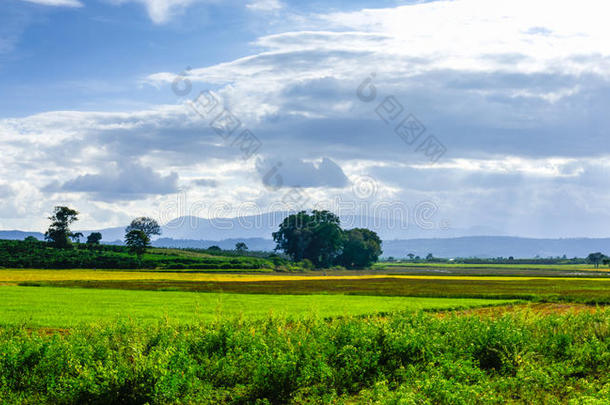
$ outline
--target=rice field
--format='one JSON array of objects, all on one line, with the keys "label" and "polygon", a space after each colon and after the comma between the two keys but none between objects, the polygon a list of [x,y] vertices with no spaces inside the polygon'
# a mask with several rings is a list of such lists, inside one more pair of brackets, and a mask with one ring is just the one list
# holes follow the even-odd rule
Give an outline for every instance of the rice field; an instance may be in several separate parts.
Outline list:
[{"label": "rice field", "polygon": [[334,295],[278,295],[180,292],[172,291],[148,291],[59,288],[47,287],[6,287],[0,287],[0,326],[25,325],[32,327],[66,328],[86,324],[94,324],[130,320],[138,324],[157,323],[161,321],[180,324],[191,324],[218,319],[242,317],[251,319],[277,316],[298,318],[309,317],[335,317],[408,311],[465,308],[512,303],[508,300],[462,299],[404,297],[350,296]]}]

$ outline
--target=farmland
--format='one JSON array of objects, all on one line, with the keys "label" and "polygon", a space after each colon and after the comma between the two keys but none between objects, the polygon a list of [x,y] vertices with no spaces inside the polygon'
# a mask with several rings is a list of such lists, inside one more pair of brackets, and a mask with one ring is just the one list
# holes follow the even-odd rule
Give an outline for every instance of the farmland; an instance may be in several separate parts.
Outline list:
[{"label": "farmland", "polygon": [[0,321],[2,325],[16,325],[24,323],[32,327],[45,327],[64,328],[87,324],[105,323],[124,320],[147,324],[165,321],[176,324],[195,324],[216,319],[239,318],[257,319],[273,316],[292,318],[346,316],[405,311],[449,309],[504,304],[511,302],[498,300],[396,297],[321,295],[271,295],[249,294],[196,293],[167,291],[139,291],[30,287],[0,287],[0,294],[3,298],[0,304]]},{"label": "farmland", "polygon": [[[396,266],[383,263],[367,270],[283,271],[231,268],[79,269],[0,269],[0,397],[3,403],[251,403],[323,402],[332,403],[521,403],[606,402],[610,397],[610,314],[604,305],[610,303],[610,278],[607,272],[584,266],[566,268],[561,266],[439,265]],[[156,250],[150,253],[162,257],[196,257],[206,253]]]}]

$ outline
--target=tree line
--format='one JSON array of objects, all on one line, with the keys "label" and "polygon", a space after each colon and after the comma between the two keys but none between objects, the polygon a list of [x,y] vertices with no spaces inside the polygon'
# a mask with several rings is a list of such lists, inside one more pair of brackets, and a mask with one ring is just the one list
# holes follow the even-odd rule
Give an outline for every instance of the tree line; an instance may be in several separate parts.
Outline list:
[{"label": "tree line", "polygon": [[[365,268],[377,261],[382,252],[381,246],[382,242],[376,233],[366,228],[358,228],[342,230],[338,216],[328,211],[315,210],[310,213],[303,211],[287,216],[276,231],[272,235],[276,245],[275,251],[282,251],[296,262],[310,263],[311,267],[326,268],[333,266],[343,266],[347,268]],[[49,218],[51,223],[45,234],[45,239],[53,246],[60,249],[70,248],[72,243],[81,241],[82,233],[70,231],[71,225],[78,220],[79,211],[63,206],[57,206]],[[130,253],[134,254],[140,259],[150,245],[152,235],[161,235],[161,228],[157,221],[148,217],[140,217],[133,220],[125,230],[125,243]],[[87,238],[87,246],[99,245],[103,236],[98,232],[93,232]],[[248,248],[244,242],[238,242],[235,251],[244,253]],[[218,248],[214,246],[208,249]]]}]

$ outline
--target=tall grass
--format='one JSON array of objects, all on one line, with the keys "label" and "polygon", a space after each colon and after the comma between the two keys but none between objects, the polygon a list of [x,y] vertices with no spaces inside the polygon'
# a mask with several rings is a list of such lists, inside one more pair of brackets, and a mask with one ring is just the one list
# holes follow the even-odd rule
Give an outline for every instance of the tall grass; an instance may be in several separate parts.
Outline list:
[{"label": "tall grass", "polygon": [[237,403],[338,402],[346,401],[392,403],[563,403],[606,403],[610,398],[610,311],[590,314],[539,317],[528,311],[485,320],[474,316],[441,317],[422,313],[398,314],[382,317],[292,321],[284,318],[270,318],[263,321],[236,320],[181,327],[162,324],[144,329],[125,323],[52,333],[17,327],[0,330],[0,398],[2,403],[158,403]]}]

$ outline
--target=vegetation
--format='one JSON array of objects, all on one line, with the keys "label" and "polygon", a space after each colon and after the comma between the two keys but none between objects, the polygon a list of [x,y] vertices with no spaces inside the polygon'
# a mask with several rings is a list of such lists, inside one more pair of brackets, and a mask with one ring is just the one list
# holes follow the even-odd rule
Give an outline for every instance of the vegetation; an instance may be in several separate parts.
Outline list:
[{"label": "vegetation", "polygon": [[292,276],[278,277],[271,275],[252,275],[245,277],[230,275],[221,277],[203,274],[190,277],[180,274],[173,276],[162,274],[155,278],[151,274],[130,275],[126,277],[117,275],[92,275],[83,281],[69,275],[53,281],[43,282],[37,284],[72,287],[151,290],[168,289],[184,291],[268,294],[323,294],[388,296],[507,299],[518,299],[545,302],[573,302],[604,305],[610,305],[610,279],[512,277],[454,276],[352,276],[338,277]]},{"label": "vegetation", "polygon": [[161,228],[157,221],[151,218],[147,217],[138,217],[131,222],[129,226],[125,230],[126,235],[132,231],[141,231],[149,238],[154,235],[161,235]]},{"label": "vegetation", "polygon": [[316,268],[327,268],[333,265],[342,265],[354,268],[367,267],[378,259],[381,252],[381,241],[375,232],[365,229],[356,229],[345,231],[341,230],[339,217],[328,211],[320,211],[314,210],[310,215],[305,211],[290,215],[283,220],[278,231],[273,233],[273,238],[277,245],[276,250],[281,250],[288,255],[295,261],[310,260]]},{"label": "vegetation", "polygon": [[102,234],[98,232],[92,232],[87,238],[87,239],[86,243],[89,245],[99,245],[101,240],[102,240]]},{"label": "vegetation", "polygon": [[[51,243],[56,248],[64,249],[69,247],[71,243],[70,238],[74,236],[79,236],[70,231],[69,226],[78,219],[78,212],[65,206],[56,206],[53,213],[49,218],[51,224],[45,234],[45,239]],[[79,233],[81,237],[83,235]]]},{"label": "vegetation", "polygon": [[[276,267],[275,261],[269,259],[256,257],[240,257],[233,255],[212,255],[203,250],[192,252],[173,249],[151,249],[151,252],[142,254],[141,260],[131,255],[127,246],[101,245],[86,245],[82,244],[72,245],[73,249],[58,249],[53,247],[48,243],[37,241],[16,241],[0,240],[0,267],[11,268],[37,268],[46,269],[53,268],[58,269],[77,268],[118,269],[135,269],[140,267],[150,269],[189,269],[198,270],[239,269],[245,270],[272,269]],[[278,266],[283,265],[285,261],[277,259]]]},{"label": "vegetation", "polygon": [[150,237],[143,231],[134,229],[127,232],[125,236],[125,243],[130,253],[136,254],[139,260],[141,260],[141,256],[146,252],[146,248],[150,246]]},{"label": "vegetation", "polygon": [[20,325],[26,322],[29,327],[42,327],[65,328],[104,322],[114,322],[131,319],[138,324],[152,324],[165,320],[174,324],[197,324],[203,321],[241,317],[250,319],[267,317],[271,314],[300,319],[313,316],[328,317],[382,313],[409,310],[432,310],[461,308],[505,304],[513,301],[504,300],[391,297],[323,295],[276,295],[182,292],[160,287],[161,291],[144,291],[106,290],[90,288],[12,287],[0,287],[0,293],[3,298],[0,302],[0,326]]},{"label": "vegetation", "polygon": [[0,328],[0,393],[3,403],[255,403],[375,402],[383,403],[608,403],[610,392],[610,315],[606,310],[595,314],[537,316],[527,311],[497,318],[473,316],[438,316],[421,313],[364,318],[346,317],[334,320],[306,319],[298,321],[276,317],[263,320],[226,320],[181,327],[164,324],[142,327],[123,322],[113,325],[102,324],[75,329],[63,334],[36,333],[23,327]]},{"label": "vegetation", "polygon": [[345,239],[342,252],[338,258],[338,263],[348,268],[367,268],[377,261],[382,252],[381,247],[381,240],[376,233],[367,229],[360,228],[344,231]]}]

